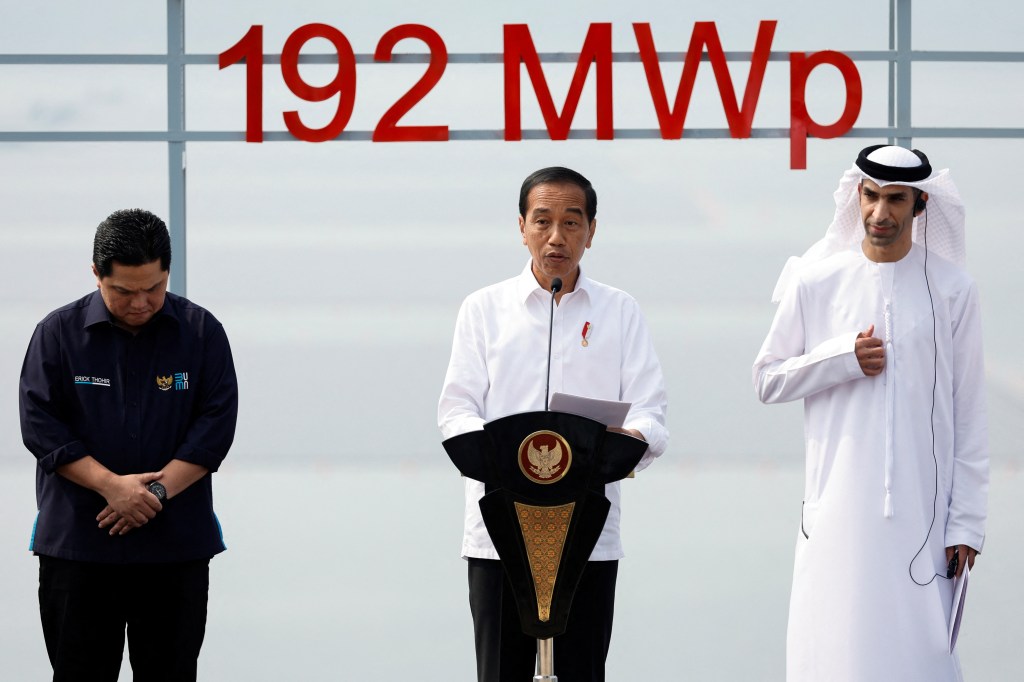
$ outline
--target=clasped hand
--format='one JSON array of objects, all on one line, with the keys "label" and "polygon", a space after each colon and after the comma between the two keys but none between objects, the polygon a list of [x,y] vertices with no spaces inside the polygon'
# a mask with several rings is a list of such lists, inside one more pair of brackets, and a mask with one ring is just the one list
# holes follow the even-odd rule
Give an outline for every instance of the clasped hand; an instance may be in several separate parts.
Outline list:
[{"label": "clasped hand", "polygon": [[162,472],[141,473],[113,477],[108,485],[102,492],[107,504],[96,518],[100,528],[109,528],[109,535],[122,535],[149,522],[163,507],[156,496],[147,489],[148,484],[162,477]]}]

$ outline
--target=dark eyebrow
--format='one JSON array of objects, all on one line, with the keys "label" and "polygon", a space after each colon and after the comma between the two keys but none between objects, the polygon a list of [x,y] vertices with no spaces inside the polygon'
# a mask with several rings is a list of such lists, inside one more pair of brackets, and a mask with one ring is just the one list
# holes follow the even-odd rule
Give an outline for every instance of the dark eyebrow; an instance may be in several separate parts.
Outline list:
[{"label": "dark eyebrow", "polygon": [[908,198],[913,191],[913,188],[901,187],[897,189],[891,186],[884,186],[873,189],[866,186],[862,185],[863,192],[872,196],[883,196],[888,199],[903,199]]},{"label": "dark eyebrow", "polygon": [[[531,216],[538,214],[551,214],[552,209],[545,207],[537,207],[530,209],[529,214]],[[584,212],[581,208],[575,207],[569,207],[564,210],[568,213],[572,213],[581,217],[584,217]]]},{"label": "dark eyebrow", "polygon": [[883,198],[888,201],[903,201],[909,199],[909,192],[906,190],[902,190],[887,192],[883,191],[873,192],[869,190],[864,190],[871,193],[868,195],[872,197]]}]

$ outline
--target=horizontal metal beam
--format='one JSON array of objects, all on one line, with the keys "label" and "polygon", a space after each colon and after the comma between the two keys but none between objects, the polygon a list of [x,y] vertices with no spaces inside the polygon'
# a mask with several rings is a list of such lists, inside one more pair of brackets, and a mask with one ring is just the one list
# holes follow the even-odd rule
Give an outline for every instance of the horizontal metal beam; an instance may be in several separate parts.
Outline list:
[{"label": "horizontal metal beam", "polygon": [[[168,58],[166,54],[80,54],[0,54],[0,65],[147,65],[166,66]],[[1024,62],[1024,52],[936,51],[911,51],[911,60],[926,62]],[[503,53],[448,53],[448,64],[502,64],[504,59]],[[890,50],[876,51],[847,51],[842,53],[854,61],[894,61],[897,52]],[[537,53],[540,61],[546,63],[578,63],[580,53],[558,52]],[[332,53],[314,53],[299,55],[298,63],[319,64],[336,64],[337,56]],[[219,54],[192,54],[183,56],[182,60],[185,65],[218,65]],[[390,63],[407,64],[430,62],[431,56],[426,53],[394,54]],[[619,63],[641,63],[639,52],[614,52],[611,61]],[[686,52],[657,52],[659,63],[685,62]],[[724,53],[727,61],[751,61],[752,52],[728,51]],[[362,64],[384,64],[375,60],[373,54],[355,54],[356,62]],[[768,61],[783,62],[790,60],[790,52],[772,51]],[[280,64],[281,54],[264,54],[264,64]],[[703,52],[702,61],[709,61],[708,53]]]},{"label": "horizontal metal beam", "polygon": [[1003,62],[1024,62],[1024,52],[993,52],[971,51],[916,51],[911,51],[911,60],[915,62],[988,62],[994,63]]},{"label": "horizontal metal beam", "polygon": [[142,55],[138,54],[0,54],[0,65],[151,65],[166,66],[168,62],[167,54]]},{"label": "horizontal metal beam", "polygon": [[[245,140],[245,133],[232,131],[187,131],[180,133],[153,131],[28,131],[24,132],[0,132],[0,142],[51,142],[64,143],[87,142],[124,142],[128,143],[169,142],[238,142]],[[993,139],[1024,138],[1024,127],[1012,128],[944,127],[913,127],[897,130],[891,127],[864,127],[851,129],[842,137],[870,138],[887,136],[895,132],[913,137]],[[504,140],[504,130],[490,129],[486,130],[449,130],[450,141],[467,141]],[[728,128],[695,128],[684,130],[682,139],[725,139],[733,137]],[[624,128],[614,130],[615,139],[662,139],[659,129]],[[790,138],[790,128],[754,128],[749,137],[759,139]],[[345,131],[330,142],[372,141],[372,130]],[[264,142],[299,142],[288,131],[266,131],[264,135]],[[550,140],[547,129],[527,129],[522,131],[522,140]],[[596,129],[577,129],[569,132],[569,140],[596,139]]]}]

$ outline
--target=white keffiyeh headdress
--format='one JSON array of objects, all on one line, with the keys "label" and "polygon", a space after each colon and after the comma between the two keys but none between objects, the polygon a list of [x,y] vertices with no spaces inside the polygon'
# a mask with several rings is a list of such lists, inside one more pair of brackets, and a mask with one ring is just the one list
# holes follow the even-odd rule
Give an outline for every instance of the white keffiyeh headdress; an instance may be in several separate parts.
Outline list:
[{"label": "white keffiyeh headdress", "polygon": [[800,257],[789,258],[779,278],[772,296],[772,302],[778,303],[799,269],[811,263],[852,248],[863,240],[865,235],[860,207],[858,187],[862,179],[867,178],[881,186],[900,185],[918,189],[929,194],[926,212],[914,219],[912,238],[915,244],[925,248],[925,233],[919,226],[927,222],[927,250],[961,267],[965,266],[965,208],[947,168],[933,173],[926,156],[921,152],[896,146],[877,145],[863,150],[851,168],[845,172],[834,195],[836,210],[825,237],[813,245]]}]

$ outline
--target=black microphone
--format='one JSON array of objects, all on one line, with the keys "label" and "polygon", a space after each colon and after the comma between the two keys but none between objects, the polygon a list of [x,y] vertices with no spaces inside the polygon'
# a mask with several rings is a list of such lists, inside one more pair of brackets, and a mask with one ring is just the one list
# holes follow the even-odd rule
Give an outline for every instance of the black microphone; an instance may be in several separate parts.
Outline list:
[{"label": "black microphone", "polygon": [[545,411],[548,411],[550,382],[550,372],[552,344],[553,326],[553,318],[555,299],[555,295],[562,289],[562,280],[557,277],[552,279],[550,288],[551,294],[549,328],[549,340],[547,360],[547,371],[545,393]]}]

